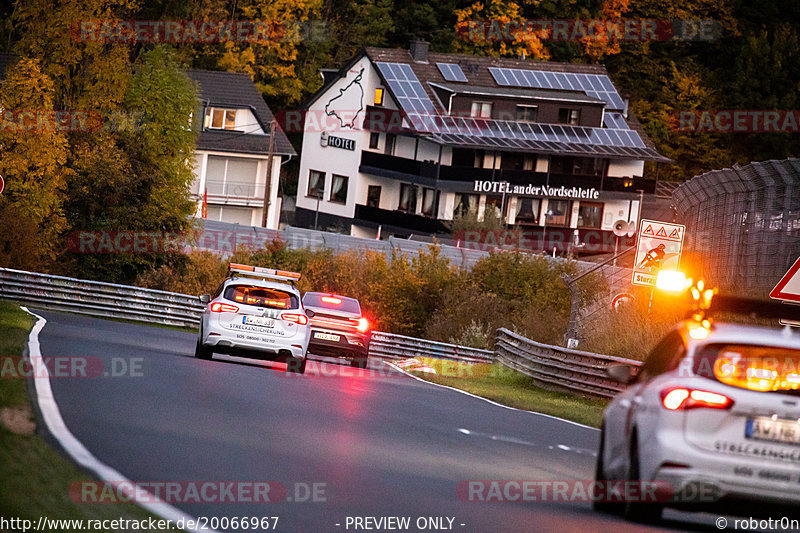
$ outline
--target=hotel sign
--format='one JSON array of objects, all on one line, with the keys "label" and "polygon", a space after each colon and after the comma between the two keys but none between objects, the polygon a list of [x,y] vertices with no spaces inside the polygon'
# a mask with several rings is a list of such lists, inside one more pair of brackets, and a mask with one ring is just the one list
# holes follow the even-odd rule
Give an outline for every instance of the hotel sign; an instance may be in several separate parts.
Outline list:
[{"label": "hotel sign", "polygon": [[323,132],[321,136],[321,146],[326,146],[339,148],[351,151],[355,151],[355,140],[338,137]]},{"label": "hotel sign", "polygon": [[595,200],[599,198],[600,192],[594,188],[555,186],[521,185],[513,185],[508,182],[502,181],[498,182],[478,180],[474,182],[474,192],[500,194],[538,196],[543,196],[557,198],[590,199]]}]

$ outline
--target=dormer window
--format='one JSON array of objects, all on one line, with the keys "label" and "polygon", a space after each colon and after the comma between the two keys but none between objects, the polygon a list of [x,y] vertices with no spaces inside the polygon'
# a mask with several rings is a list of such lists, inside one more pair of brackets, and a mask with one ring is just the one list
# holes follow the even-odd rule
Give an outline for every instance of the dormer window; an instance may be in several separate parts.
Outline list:
[{"label": "dormer window", "polygon": [[470,116],[474,118],[491,118],[492,112],[492,102],[485,102],[475,101],[472,102]]},{"label": "dormer window", "polygon": [[568,108],[559,108],[559,114],[558,119],[560,124],[575,125],[579,125],[580,121],[580,109]]},{"label": "dormer window", "polygon": [[236,109],[225,109],[209,107],[207,108],[204,123],[204,127],[207,129],[216,129],[235,130],[236,116]]}]

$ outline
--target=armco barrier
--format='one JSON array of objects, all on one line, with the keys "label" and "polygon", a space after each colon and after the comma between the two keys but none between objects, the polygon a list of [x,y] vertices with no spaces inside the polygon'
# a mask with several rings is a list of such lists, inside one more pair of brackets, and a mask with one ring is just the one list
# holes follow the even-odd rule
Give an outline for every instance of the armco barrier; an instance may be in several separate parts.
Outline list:
[{"label": "armco barrier", "polygon": [[499,328],[497,334],[495,348],[495,360],[534,379],[542,388],[575,394],[600,397],[611,397],[624,389],[624,385],[611,379],[605,371],[610,364],[620,363],[630,365],[636,372],[641,364],[637,361],[543,344],[536,342],[514,333],[504,328]]},{"label": "armco barrier", "polygon": [[[197,326],[203,307],[196,296],[115,284],[29,272],[0,267],[0,298],[10,299],[39,308],[79,313],[98,317],[127,319],[149,323],[193,327]],[[476,362],[491,362],[493,355],[491,351],[373,331],[370,350],[370,356],[388,359],[400,359],[421,356]]]},{"label": "armco barrier", "polygon": [[492,351],[426,340],[394,334],[379,332],[372,332],[369,351],[370,355],[387,359],[403,359],[417,357],[427,357],[481,363],[491,363],[494,355]]},{"label": "armco barrier", "polygon": [[123,285],[29,272],[4,268],[0,268],[0,298],[10,299],[39,308],[72,312],[100,317],[128,319],[145,322],[179,326],[196,327],[203,307],[195,296]]},{"label": "armco barrier", "polygon": [[[542,387],[570,393],[610,398],[624,387],[608,377],[605,371],[609,364],[624,363],[637,369],[641,365],[638,361],[569,349],[538,343],[503,328],[499,328],[494,351],[485,350],[381,332],[373,332],[370,347],[370,356],[386,359],[402,359],[420,356],[462,361],[488,363],[495,361],[529,376]],[[0,298],[10,299],[33,307],[79,313],[98,317],[127,319],[144,322],[180,326],[196,327],[203,307],[196,296],[4,268],[0,268]]]}]

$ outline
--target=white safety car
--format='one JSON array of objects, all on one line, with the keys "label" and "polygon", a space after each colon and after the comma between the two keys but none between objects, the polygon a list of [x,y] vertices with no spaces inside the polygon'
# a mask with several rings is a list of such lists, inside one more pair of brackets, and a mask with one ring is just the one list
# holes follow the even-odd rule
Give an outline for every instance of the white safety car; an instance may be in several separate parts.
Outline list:
[{"label": "white safety car", "polygon": [[211,359],[214,352],[235,356],[286,362],[288,372],[304,373],[310,333],[309,319],[314,313],[303,308],[301,297],[294,284],[301,276],[297,273],[231,263],[228,276],[213,295],[203,295],[198,298],[205,306],[202,316],[195,354],[199,359]]},{"label": "white safety car", "polygon": [[679,324],[656,346],[635,377],[631,366],[615,365],[607,370],[614,378],[630,385],[610,402],[604,413],[596,470],[596,480],[609,484],[618,481],[639,486],[621,499],[604,498],[594,501],[595,510],[622,513],[631,520],[645,522],[659,519],[664,507],[749,516],[794,516],[800,508],[800,330],[787,326],[779,328],[714,322],[712,314],[722,312],[757,312],[762,318],[799,318],[798,308],[781,304],[717,296],[707,311]]}]

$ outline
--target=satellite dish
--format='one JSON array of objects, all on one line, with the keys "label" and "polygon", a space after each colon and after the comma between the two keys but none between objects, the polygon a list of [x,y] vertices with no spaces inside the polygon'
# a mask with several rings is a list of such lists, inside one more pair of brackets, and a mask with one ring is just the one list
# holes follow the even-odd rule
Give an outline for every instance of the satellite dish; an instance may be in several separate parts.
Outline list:
[{"label": "satellite dish", "polygon": [[621,219],[614,222],[613,227],[613,232],[615,236],[620,237],[625,236],[628,231],[628,222]]},{"label": "satellite dish", "polygon": [[633,236],[636,232],[636,223],[632,221],[628,223],[627,231],[626,235],[629,237],[633,237]]}]

